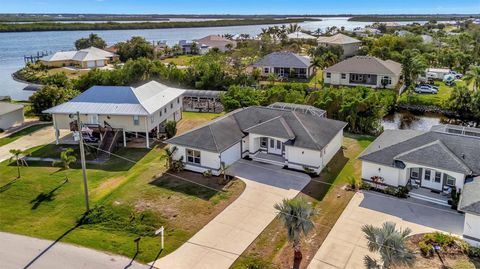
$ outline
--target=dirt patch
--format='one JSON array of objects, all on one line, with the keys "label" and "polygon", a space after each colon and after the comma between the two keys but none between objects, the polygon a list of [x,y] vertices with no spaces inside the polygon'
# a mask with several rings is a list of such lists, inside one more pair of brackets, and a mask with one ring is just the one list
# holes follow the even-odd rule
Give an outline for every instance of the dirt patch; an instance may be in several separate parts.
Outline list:
[{"label": "dirt patch", "polygon": [[92,191],[92,195],[96,201],[97,200],[100,199],[105,195],[109,193],[120,185],[128,179],[124,176],[120,176],[118,177],[112,178],[107,180],[102,183]]}]

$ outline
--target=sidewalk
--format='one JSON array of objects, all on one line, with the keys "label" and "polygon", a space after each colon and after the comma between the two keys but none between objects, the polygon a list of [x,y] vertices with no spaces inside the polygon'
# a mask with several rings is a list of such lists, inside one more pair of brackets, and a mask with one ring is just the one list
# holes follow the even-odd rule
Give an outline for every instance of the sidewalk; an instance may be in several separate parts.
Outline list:
[{"label": "sidewalk", "polygon": [[31,268],[44,269],[66,268],[73,269],[98,268],[115,269],[123,268],[136,269],[146,269],[151,267],[136,262],[132,262],[131,258],[109,254],[94,250],[63,243],[40,239],[14,234],[0,232],[0,268],[5,269]]}]

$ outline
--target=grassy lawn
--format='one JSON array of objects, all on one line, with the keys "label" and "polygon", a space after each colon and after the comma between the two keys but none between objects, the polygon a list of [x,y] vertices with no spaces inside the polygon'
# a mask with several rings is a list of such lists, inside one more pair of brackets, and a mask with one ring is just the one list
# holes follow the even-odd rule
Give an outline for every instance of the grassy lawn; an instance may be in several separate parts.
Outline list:
[{"label": "grassy lawn", "polygon": [[[413,96],[410,97],[410,100],[408,100],[408,95],[405,91],[399,98],[399,103],[408,104],[422,105],[435,106],[445,108],[447,102],[452,92],[454,87],[446,86],[445,83],[436,81],[434,85],[439,86],[439,92],[436,94],[430,94],[422,93],[424,94],[413,93]],[[461,86],[466,85],[465,81],[461,80],[457,80],[456,83],[457,86]]]},{"label": "grassy lawn", "polygon": [[218,117],[223,115],[225,113],[208,113],[188,112],[182,112],[182,114],[183,120],[178,123],[177,126],[177,134],[180,134],[192,129],[193,128],[197,126],[199,126],[208,122]]},{"label": "grassy lawn", "polygon": [[180,55],[173,57],[164,59],[162,60],[161,61],[166,64],[174,64],[178,66],[188,66],[192,60],[202,56],[196,55]]},{"label": "grassy lawn", "polygon": [[[302,191],[298,196],[304,198],[313,205],[318,214],[314,218],[315,228],[307,238],[303,238],[302,247],[303,259],[300,267],[305,269],[327,236],[329,232],[349,202],[354,193],[343,189],[349,178],[354,177],[360,182],[361,162],[354,159],[372,142],[374,137],[346,135],[344,139],[344,150],[336,155],[318,177],[314,178]],[[231,268],[237,269],[246,268],[291,268],[293,263],[293,251],[290,244],[288,243],[286,231],[279,220],[275,219],[269,225],[237,260]],[[316,181],[331,183],[332,185],[324,184]]]},{"label": "grassy lawn", "polygon": [[[219,185],[216,177],[206,178],[196,173],[182,172],[178,176],[224,191],[215,191],[163,174],[164,170],[163,149],[161,144],[150,150],[142,149],[121,149],[116,153],[138,163],[133,163],[114,157],[106,163],[99,165],[86,164],[92,213],[82,220],[82,225],[77,224],[82,217],[85,209],[81,168],[76,164],[69,170],[62,170],[57,167],[52,167],[50,163],[30,162],[28,167],[21,167],[22,178],[16,179],[17,167],[7,162],[0,163],[0,205],[0,230],[53,240],[58,240],[100,250],[132,257],[135,253],[134,239],[140,236],[140,252],[136,259],[143,262],[150,262],[156,258],[159,251],[159,238],[154,236],[154,231],[162,226],[166,228],[165,247],[162,256],[171,252],[180,246],[240,195],[245,185],[240,181],[233,181],[226,186]],[[31,148],[32,156],[56,156],[62,146],[49,145]],[[201,118],[209,115],[201,114],[189,118]],[[188,116],[182,121],[188,121]]]},{"label": "grassy lawn", "polygon": [[59,73],[64,73],[68,78],[73,79],[77,78],[80,76],[89,72],[89,70],[81,70],[69,69],[61,67],[59,68],[53,68],[48,70],[47,73],[49,75],[53,75]]},{"label": "grassy lawn", "polygon": [[42,124],[30,126],[24,129],[10,135],[6,137],[0,138],[0,146],[3,146],[16,140],[26,135],[28,135],[41,129],[51,124],[49,123],[45,123],[47,124]]}]

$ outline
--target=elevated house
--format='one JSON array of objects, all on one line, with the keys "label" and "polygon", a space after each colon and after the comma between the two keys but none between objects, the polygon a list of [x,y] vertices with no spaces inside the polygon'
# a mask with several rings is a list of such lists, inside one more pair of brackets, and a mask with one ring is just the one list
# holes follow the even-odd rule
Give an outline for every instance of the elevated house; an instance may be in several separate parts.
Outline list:
[{"label": "elevated house", "polygon": [[218,35],[211,35],[198,39],[194,39],[193,41],[197,42],[199,44],[203,47],[207,48],[209,50],[214,48],[218,48],[221,52],[223,52],[227,51],[236,47],[236,41],[234,41]]},{"label": "elevated house", "polygon": [[460,199],[458,210],[465,212],[464,238],[475,244],[480,245],[480,193],[480,129],[448,125],[433,126],[430,131],[401,130],[387,130],[374,141],[358,158],[362,163],[362,180],[381,188],[389,186],[395,187],[406,186],[410,189],[410,196],[419,199],[442,205],[449,206],[452,192],[460,193]]},{"label": "elevated house", "polygon": [[342,57],[350,57],[356,54],[360,48],[362,44],[363,43],[359,40],[343,34],[339,33],[338,34],[331,36],[322,36],[317,39],[318,43],[321,45],[328,46],[332,46],[334,45],[342,47],[343,51],[343,53]]},{"label": "elevated house", "polygon": [[87,69],[94,68],[103,67],[119,59],[119,56],[114,53],[94,47],[89,48],[76,51],[67,51],[57,52],[51,55],[46,56],[40,59],[39,61],[46,66],[53,67],[63,67],[70,66],[77,67],[83,69]]},{"label": "elevated house", "polygon": [[390,60],[385,61],[375,57],[367,56],[354,56],[325,69],[324,74],[324,83],[326,84],[338,86],[365,86],[375,88],[395,88],[399,81],[402,73],[402,65],[394,61]]},{"label": "elevated house", "polygon": [[[145,147],[150,147],[150,138],[163,132],[166,121],[179,121],[182,117],[182,95],[185,90],[168,87],[155,81],[151,81],[138,87],[120,86],[94,86],[68,102],[58,105],[42,112],[51,114],[54,127],[56,131],[56,142],[59,143],[58,136],[58,129],[67,129],[77,132],[79,128],[86,140],[99,143],[101,148],[111,149],[117,141],[123,141],[123,146],[127,146],[128,139],[141,137],[145,142]],[[80,129],[76,124],[76,112],[80,112],[80,120],[83,124]]]},{"label": "elevated house", "polygon": [[284,78],[300,78],[305,79],[310,77],[315,74],[315,67],[313,66],[309,57],[303,56],[290,52],[274,52],[265,56],[257,62],[253,64],[253,68],[257,68],[261,70],[261,77],[267,77],[272,73]]},{"label": "elevated house", "polygon": [[220,175],[223,165],[227,166],[242,158],[248,157],[256,161],[272,164],[299,170],[305,170],[320,173],[341,147],[343,139],[343,129],[347,124],[343,122],[324,118],[325,111],[310,106],[281,103],[276,103],[268,107],[254,106],[233,111],[213,121],[166,141],[171,148],[175,147],[174,159],[183,161],[186,169],[198,172],[210,171],[215,175]]}]

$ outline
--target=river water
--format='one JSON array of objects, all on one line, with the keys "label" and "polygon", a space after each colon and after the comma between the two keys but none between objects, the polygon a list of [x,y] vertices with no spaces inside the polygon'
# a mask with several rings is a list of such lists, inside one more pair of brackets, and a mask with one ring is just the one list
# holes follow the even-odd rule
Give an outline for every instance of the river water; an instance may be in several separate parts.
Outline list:
[{"label": "river water", "polygon": [[[212,34],[239,34],[243,33],[252,35],[256,35],[260,33],[262,29],[269,25],[253,25],[249,26],[214,27],[196,28],[160,29],[136,30],[116,30],[94,31],[61,31],[37,32],[0,33],[0,96],[10,96],[14,99],[19,100],[26,100],[33,93],[21,90],[27,85],[14,81],[11,77],[12,73],[24,66],[23,55],[33,55],[40,51],[53,51],[70,50],[74,49],[74,41],[80,38],[85,37],[92,32],[97,34],[103,38],[109,45],[128,39],[133,36],[142,36],[151,41],[166,40],[170,45],[174,44],[183,39],[189,40],[206,36]],[[349,30],[359,27],[364,27],[370,24],[369,22],[354,22],[350,21],[345,17],[336,17],[332,18],[322,18],[322,21],[313,21],[301,23],[302,28],[309,30],[324,29],[331,26],[344,27]],[[399,22],[405,24],[412,22]]]}]

